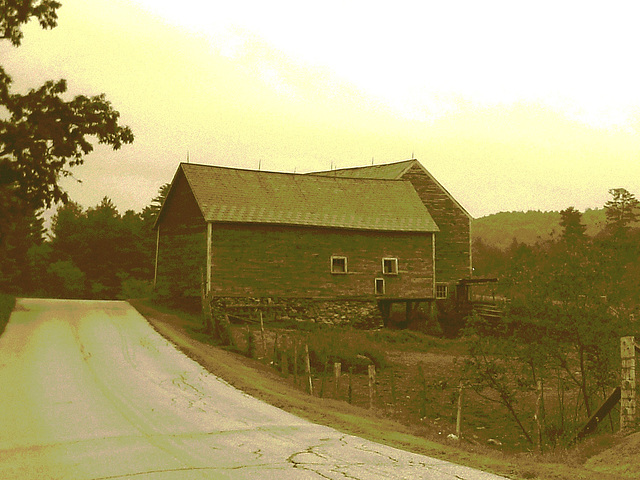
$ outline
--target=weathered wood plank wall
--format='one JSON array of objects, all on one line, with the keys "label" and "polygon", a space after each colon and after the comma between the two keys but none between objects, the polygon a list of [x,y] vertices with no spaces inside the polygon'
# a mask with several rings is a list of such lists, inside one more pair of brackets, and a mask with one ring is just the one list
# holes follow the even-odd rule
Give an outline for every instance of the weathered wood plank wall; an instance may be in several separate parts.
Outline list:
[{"label": "weathered wood plank wall", "polygon": [[163,209],[161,221],[159,227],[157,283],[156,289],[174,297],[181,297],[200,296],[201,274],[206,264],[206,224],[194,197],[183,175],[179,174]]},{"label": "weathered wood plank wall", "polygon": [[[386,283],[386,296],[419,297],[433,297],[432,234],[377,232],[268,225],[214,224],[212,239],[212,294],[224,296],[277,297],[333,297],[374,296],[374,278],[384,278]],[[348,274],[330,274],[330,260],[332,255],[347,256]],[[382,257],[398,258],[398,275],[382,275]]]},{"label": "weathered wood plank wall", "polygon": [[410,181],[440,229],[436,236],[436,282],[442,282],[452,283],[462,278],[471,277],[470,228],[471,220],[468,216],[420,167],[416,165],[403,175],[401,179]]}]

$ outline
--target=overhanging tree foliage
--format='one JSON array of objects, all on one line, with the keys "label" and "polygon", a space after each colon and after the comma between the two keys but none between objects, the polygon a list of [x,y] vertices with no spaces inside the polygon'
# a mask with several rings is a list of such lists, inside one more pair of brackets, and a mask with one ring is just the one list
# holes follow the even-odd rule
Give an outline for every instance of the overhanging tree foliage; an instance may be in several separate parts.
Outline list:
[{"label": "overhanging tree foliage", "polygon": [[23,37],[21,29],[22,25],[28,22],[32,17],[37,19],[43,29],[49,29],[54,28],[57,24],[57,9],[62,5],[54,0],[2,0],[0,3],[0,38],[10,40],[13,45],[19,46]]},{"label": "overhanging tree foliage", "polygon": [[[131,129],[118,123],[119,114],[103,94],[90,97],[81,95],[69,100],[63,98],[67,90],[66,80],[48,81],[40,87],[29,90],[26,94],[11,92],[12,79],[0,65],[0,215],[5,219],[4,224],[27,211],[51,206],[55,203],[68,201],[68,196],[59,184],[61,178],[71,175],[71,168],[84,163],[84,156],[93,150],[91,138],[118,150],[123,144],[131,143],[134,138]],[[14,46],[19,46],[23,36],[20,28],[32,18],[37,19],[43,28],[54,28],[57,23],[56,11],[60,3],[50,0],[0,0],[0,38],[9,40]],[[0,227],[0,243],[7,228]]]}]

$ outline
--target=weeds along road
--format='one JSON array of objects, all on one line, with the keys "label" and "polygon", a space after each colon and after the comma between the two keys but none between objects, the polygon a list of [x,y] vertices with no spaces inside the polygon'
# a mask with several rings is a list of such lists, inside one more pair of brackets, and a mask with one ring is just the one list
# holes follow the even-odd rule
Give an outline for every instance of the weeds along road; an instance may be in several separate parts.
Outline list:
[{"label": "weeds along road", "polygon": [[167,342],[127,302],[19,299],[0,342],[0,478],[5,479],[177,479],[272,478],[387,479],[391,478],[460,479],[496,479],[500,477],[377,444],[305,421],[236,390],[198,365]]}]

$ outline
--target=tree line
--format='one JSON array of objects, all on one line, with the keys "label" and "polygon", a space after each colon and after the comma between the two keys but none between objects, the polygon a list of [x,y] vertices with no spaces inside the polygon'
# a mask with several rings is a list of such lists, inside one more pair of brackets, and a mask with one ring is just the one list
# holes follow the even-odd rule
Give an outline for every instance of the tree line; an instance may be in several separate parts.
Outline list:
[{"label": "tree line", "polygon": [[[637,305],[640,297],[634,283],[634,275],[640,272],[640,259],[639,255],[640,233],[638,201],[633,194],[622,188],[609,190],[611,197],[603,207],[605,224],[593,234],[589,234],[581,213],[572,206],[558,213],[560,232],[554,232],[546,238],[540,238],[534,243],[518,241],[514,236],[506,248],[499,248],[478,237],[473,239],[473,253],[474,275],[478,277],[495,277],[500,280],[494,290],[502,296],[517,298],[522,290],[523,284],[544,278],[555,278],[559,267],[566,268],[579,258],[580,264],[593,270],[594,276],[590,289],[599,291],[599,297],[606,297],[618,307]],[[577,282],[586,271],[570,272]]]},{"label": "tree line", "polygon": [[43,217],[40,212],[34,211],[7,226],[3,241],[0,245],[0,291],[21,295],[30,295],[51,297],[108,299],[136,297],[150,293],[153,276],[155,249],[155,235],[153,225],[168,189],[168,183],[161,187],[157,196],[140,213],[130,210],[121,215],[107,196],[96,206],[84,209],[72,200],[60,207],[52,220],[50,233],[45,230]]}]

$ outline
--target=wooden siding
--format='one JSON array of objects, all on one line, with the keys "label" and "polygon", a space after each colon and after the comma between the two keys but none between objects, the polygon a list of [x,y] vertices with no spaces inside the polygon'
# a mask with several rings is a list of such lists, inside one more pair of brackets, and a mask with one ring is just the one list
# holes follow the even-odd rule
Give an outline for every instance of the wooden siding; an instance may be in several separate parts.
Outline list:
[{"label": "wooden siding", "polygon": [[157,290],[166,294],[175,297],[199,296],[201,287],[201,274],[205,274],[206,260],[206,225],[199,208],[183,174],[179,173],[163,208],[162,216],[158,225],[159,231],[157,281]]},{"label": "wooden siding", "polygon": [[413,165],[401,178],[410,181],[440,229],[440,232],[436,234],[436,282],[453,283],[460,279],[471,277],[470,229],[471,219],[431,177],[418,165]]},{"label": "wooden siding", "polygon": [[[374,298],[374,278],[384,278],[386,285],[386,297],[405,297],[418,298],[433,297],[432,234],[419,233],[376,232],[269,225],[214,224],[212,234],[212,277],[211,292],[214,296],[289,297],[315,297],[322,298],[367,297]],[[330,274],[330,260],[332,255],[346,256],[348,260],[348,274]],[[382,257],[398,257],[398,275],[382,275]]]}]

